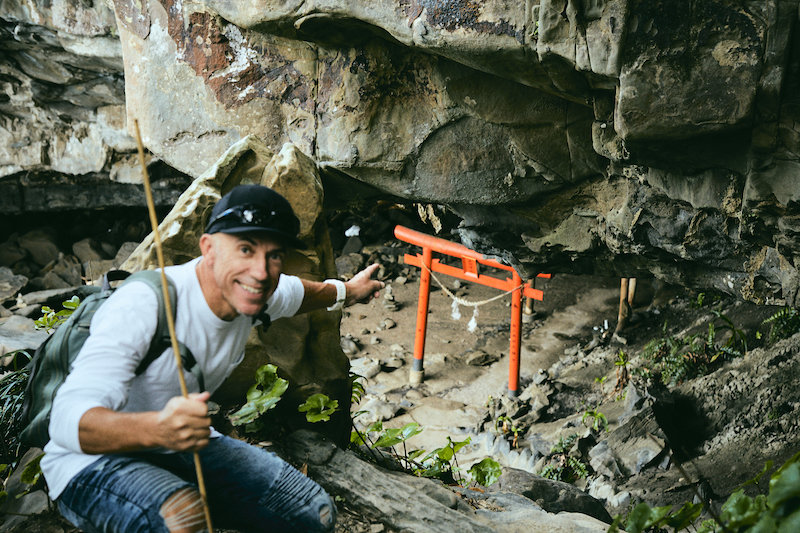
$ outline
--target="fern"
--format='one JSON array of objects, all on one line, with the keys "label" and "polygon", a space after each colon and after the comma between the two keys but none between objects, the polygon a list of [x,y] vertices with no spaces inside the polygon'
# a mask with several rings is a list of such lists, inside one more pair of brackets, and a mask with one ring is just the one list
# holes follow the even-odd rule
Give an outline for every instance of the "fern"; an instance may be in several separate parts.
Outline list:
[{"label": "fern", "polygon": [[777,341],[788,337],[800,331],[800,309],[792,307],[786,307],[778,311],[774,314],[763,321],[762,324],[770,326],[768,341],[771,344]]}]

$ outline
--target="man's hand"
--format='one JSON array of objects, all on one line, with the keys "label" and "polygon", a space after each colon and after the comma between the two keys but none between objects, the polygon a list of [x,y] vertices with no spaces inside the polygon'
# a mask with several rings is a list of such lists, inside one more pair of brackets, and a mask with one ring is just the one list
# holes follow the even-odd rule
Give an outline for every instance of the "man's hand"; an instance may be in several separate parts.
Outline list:
[{"label": "man's hand", "polygon": [[211,421],[208,415],[208,408],[207,403],[210,397],[210,392],[188,394],[189,398],[179,397],[172,398],[158,414],[156,421],[156,440],[164,447],[177,451],[196,451],[205,447],[209,442]]},{"label": "man's hand", "polygon": [[88,410],[81,418],[79,424],[79,438],[81,450],[88,454],[122,453],[162,447],[178,451],[195,451],[207,446],[210,436],[210,419],[207,412],[210,392],[190,394],[188,398],[178,397],[171,398],[161,411],[136,412],[132,413],[118,412],[102,407],[96,407]]},{"label": "man's hand", "polygon": [[355,303],[366,303],[372,298],[377,298],[381,289],[385,286],[384,282],[377,280],[371,278],[379,267],[379,264],[372,264],[361,271],[345,283],[347,294],[345,302],[345,306],[351,305]]}]

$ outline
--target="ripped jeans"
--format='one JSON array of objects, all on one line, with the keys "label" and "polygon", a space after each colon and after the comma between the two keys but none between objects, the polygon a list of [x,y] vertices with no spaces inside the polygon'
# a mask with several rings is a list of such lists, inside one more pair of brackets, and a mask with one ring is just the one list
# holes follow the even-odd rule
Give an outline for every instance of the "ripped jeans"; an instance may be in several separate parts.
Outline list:
[{"label": "ripped jeans", "polygon": [[[320,486],[274,454],[228,437],[213,437],[208,446],[199,452],[214,527],[247,531],[333,531],[337,510],[332,499]],[[181,489],[196,488],[193,453],[144,453],[104,455],[73,478],[58,499],[58,507],[65,518],[87,533],[168,532],[159,509],[169,497]]]}]

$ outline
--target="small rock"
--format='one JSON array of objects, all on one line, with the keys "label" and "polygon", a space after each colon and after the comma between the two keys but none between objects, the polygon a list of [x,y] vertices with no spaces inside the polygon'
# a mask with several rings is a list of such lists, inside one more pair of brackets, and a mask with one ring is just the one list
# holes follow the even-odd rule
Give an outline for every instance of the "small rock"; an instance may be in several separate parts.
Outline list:
[{"label": "small rock", "polygon": [[500,360],[500,355],[494,353],[490,354],[482,350],[476,350],[469,355],[466,360],[466,364],[473,366],[487,366],[492,364]]},{"label": "small rock", "polygon": [[390,347],[390,352],[394,355],[398,356],[404,354],[405,352],[405,348],[400,344],[392,344]]},{"label": "small rock", "polygon": [[394,417],[400,406],[374,397],[368,397],[361,405],[359,409],[366,412],[357,418],[359,423],[368,426],[378,420],[388,420]]},{"label": "small rock", "polygon": [[382,362],[381,367],[384,371],[393,371],[403,366],[405,362],[402,358],[394,356],[387,359]]},{"label": "small rock", "polygon": [[78,260],[73,256],[62,256],[53,267],[52,272],[67,283],[70,286],[80,286],[83,282],[81,276],[81,266]]},{"label": "small rock", "polygon": [[50,334],[42,330],[36,330],[34,320],[17,315],[13,315],[0,321],[0,355],[13,351],[23,349],[31,351],[35,350]]},{"label": "small rock", "polygon": [[385,330],[391,329],[395,327],[397,325],[395,321],[390,318],[385,318],[381,323],[381,328]]},{"label": "small rock", "polygon": [[338,276],[347,279],[352,278],[362,267],[364,263],[364,259],[362,255],[357,253],[350,253],[336,258],[335,263]]},{"label": "small rock", "polygon": [[357,235],[354,235],[349,237],[342,249],[341,255],[356,254],[360,254],[363,247],[363,243]]},{"label": "small rock", "polygon": [[94,260],[99,260],[104,259],[102,255],[97,249],[97,244],[90,238],[85,238],[72,244],[72,252],[78,259],[82,263]]},{"label": "small rock", "polygon": [[405,397],[410,400],[419,400],[425,397],[423,393],[416,389],[410,389],[406,392]]},{"label": "small rock", "polygon": [[621,492],[616,494],[607,500],[608,505],[613,508],[620,509],[627,508],[631,500],[631,496],[630,492],[626,491]]},{"label": "small rock", "polygon": [[396,311],[400,309],[400,305],[397,302],[389,300],[384,300],[383,303],[383,307],[388,311]]},{"label": "small rock", "polygon": [[345,354],[349,356],[354,355],[359,352],[361,348],[357,342],[353,338],[347,337],[343,337],[340,342],[342,350]]},{"label": "small rock", "polygon": [[87,279],[93,281],[93,282],[98,281],[109,271],[115,269],[117,265],[111,260],[92,260],[87,262],[83,263],[83,270]]},{"label": "small rock", "polygon": [[376,345],[381,343],[382,342],[381,338],[380,338],[376,336],[372,336],[370,339],[370,345]]},{"label": "small rock", "polygon": [[399,276],[395,278],[396,279],[392,282],[400,285],[404,285],[408,280],[408,278],[404,276]]},{"label": "small rock", "polygon": [[425,355],[425,361],[434,364],[443,364],[449,360],[448,354],[439,352],[428,354]]},{"label": "small rock", "polygon": [[132,253],[138,246],[137,242],[129,241],[122,244],[122,245],[117,252],[113,260],[114,267],[117,267],[124,263]]},{"label": "small rock", "polygon": [[360,334],[363,335],[368,335],[372,332],[369,329],[365,328],[363,329],[362,329]]},{"label": "small rock", "polygon": [[19,237],[18,243],[20,247],[28,252],[35,263],[42,267],[58,259],[60,252],[51,235],[47,232],[43,230],[33,230]]},{"label": "small rock", "polygon": [[45,274],[44,276],[31,280],[31,284],[40,287],[45,290],[58,289],[67,289],[73,286],[64,280],[54,272],[50,271]]},{"label": "small rock", "polygon": [[107,257],[111,257],[115,255],[117,251],[116,247],[110,243],[104,241],[99,243],[100,249],[103,254]]},{"label": "small rock", "polygon": [[15,296],[28,282],[28,278],[24,276],[16,274],[8,268],[3,266],[4,267],[0,267],[0,303]]},{"label": "small rock", "polygon": [[381,366],[377,360],[365,357],[361,357],[350,361],[350,370],[354,373],[368,379],[373,377],[380,372]]},{"label": "small rock", "polygon": [[19,247],[17,243],[17,237],[13,235],[6,242],[0,245],[0,266],[4,266],[9,267],[23,260],[27,255],[26,251]]},{"label": "small rock", "polygon": [[623,476],[619,467],[615,456],[604,440],[589,451],[590,465],[594,471],[607,477],[613,479]]}]

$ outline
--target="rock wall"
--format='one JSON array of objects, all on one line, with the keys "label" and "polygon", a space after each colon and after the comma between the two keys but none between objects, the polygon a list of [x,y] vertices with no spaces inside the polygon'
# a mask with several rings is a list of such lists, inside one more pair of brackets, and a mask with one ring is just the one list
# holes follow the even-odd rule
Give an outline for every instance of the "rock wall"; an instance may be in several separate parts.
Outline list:
[{"label": "rock wall", "polygon": [[[127,149],[112,142],[104,112],[113,107],[117,134],[123,129],[120,59],[124,65],[126,117],[140,120],[146,146],[159,158],[181,172],[198,177],[232,144],[252,133],[276,152],[289,141],[318,163],[322,177],[351,178],[410,201],[445,205],[463,219],[457,233],[464,243],[510,262],[528,275],[538,271],[652,276],[695,287],[714,287],[757,302],[798,304],[800,140],[795,124],[798,113],[798,0],[519,0],[426,0],[201,2],[115,0],[111,6],[64,1],[49,3],[0,2],[4,47],[15,51],[2,62],[5,99],[0,99],[3,170],[9,176],[29,168],[48,168],[78,175],[100,171],[101,147],[106,148],[103,172]],[[65,119],[61,108],[75,109],[77,96],[94,95],[79,121]],[[43,140],[54,128],[69,134],[78,122],[87,129],[61,145]],[[103,84],[90,83],[69,67],[70,53],[84,71],[102,73]],[[105,57],[72,42],[108,43]],[[43,79],[60,90],[43,98],[36,92]],[[70,155],[90,148],[99,155],[71,163]]]}]

